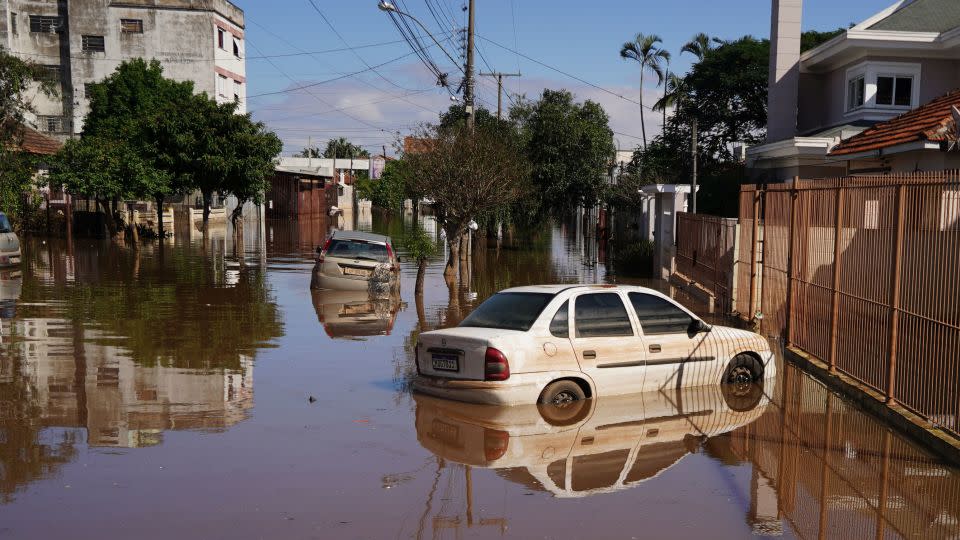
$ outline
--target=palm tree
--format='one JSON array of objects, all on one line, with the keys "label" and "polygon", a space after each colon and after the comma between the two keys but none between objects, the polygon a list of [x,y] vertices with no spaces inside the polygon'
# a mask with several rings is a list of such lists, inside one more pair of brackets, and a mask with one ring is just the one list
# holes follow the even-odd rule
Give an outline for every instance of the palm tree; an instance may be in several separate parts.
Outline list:
[{"label": "palm tree", "polygon": [[669,73],[666,78],[664,88],[664,96],[653,105],[653,110],[665,111],[669,108],[676,108],[687,96],[688,88],[685,77],[677,75],[676,73]]},{"label": "palm tree", "polygon": [[681,54],[685,52],[691,53],[697,57],[699,61],[702,61],[709,52],[714,49],[714,44],[721,44],[724,42],[717,38],[711,38],[706,34],[701,32],[697,34],[687,43],[681,48]]},{"label": "palm tree", "polygon": [[647,140],[645,130],[645,122],[643,106],[643,86],[645,73],[648,71],[657,76],[658,86],[664,82],[664,75],[663,64],[669,62],[670,56],[669,52],[656,45],[663,42],[658,35],[645,35],[639,32],[633,41],[624,43],[620,52],[621,58],[634,60],[640,64],[640,87],[641,127],[645,151],[647,147]]}]

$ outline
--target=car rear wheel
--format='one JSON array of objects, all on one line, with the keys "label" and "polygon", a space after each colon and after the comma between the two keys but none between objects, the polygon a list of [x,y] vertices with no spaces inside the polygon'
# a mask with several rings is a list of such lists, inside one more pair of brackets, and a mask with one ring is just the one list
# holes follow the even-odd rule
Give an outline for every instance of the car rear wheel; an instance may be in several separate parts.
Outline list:
[{"label": "car rear wheel", "polygon": [[733,410],[742,412],[753,409],[761,399],[763,394],[762,388],[757,384],[763,377],[763,366],[755,357],[745,354],[740,354],[733,358],[729,363],[724,373],[722,381],[722,394],[728,406]]},{"label": "car rear wheel", "polygon": [[574,382],[569,380],[561,380],[549,384],[543,391],[538,399],[538,403],[543,404],[551,404],[557,406],[561,406],[585,399],[585,394],[582,388]]}]

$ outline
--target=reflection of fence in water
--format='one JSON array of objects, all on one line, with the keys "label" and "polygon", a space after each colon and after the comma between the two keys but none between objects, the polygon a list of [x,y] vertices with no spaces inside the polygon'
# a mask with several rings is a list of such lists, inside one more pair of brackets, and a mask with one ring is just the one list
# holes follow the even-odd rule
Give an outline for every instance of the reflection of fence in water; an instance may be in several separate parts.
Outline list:
[{"label": "reflection of fence in water", "polygon": [[788,365],[781,376],[782,386],[774,395],[773,403],[758,420],[731,433],[732,450],[741,458],[754,463],[754,483],[770,482],[773,492],[765,494],[773,500],[754,501],[751,508],[754,527],[775,524],[781,518],[788,522],[802,538],[828,537],[847,538],[921,537],[928,538],[955,537],[960,531],[960,476],[957,471],[940,464],[902,438],[894,436],[869,416],[837,398],[820,384]]},{"label": "reflection of fence in water", "polygon": [[[771,185],[760,191],[746,186],[741,193],[741,216],[762,215],[762,330],[800,348],[954,433],[960,433],[960,285],[956,279],[960,258],[960,171],[828,180],[797,180],[791,183]],[[741,222],[738,266],[751,265],[743,245],[756,246],[754,232]],[[752,276],[751,288],[760,276]]]}]

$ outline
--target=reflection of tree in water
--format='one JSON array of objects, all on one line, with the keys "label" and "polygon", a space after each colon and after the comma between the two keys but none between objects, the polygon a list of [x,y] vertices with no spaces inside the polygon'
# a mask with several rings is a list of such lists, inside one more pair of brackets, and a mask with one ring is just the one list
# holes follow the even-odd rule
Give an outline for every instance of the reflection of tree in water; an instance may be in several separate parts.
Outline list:
[{"label": "reflection of tree in water", "polygon": [[16,492],[34,480],[50,476],[62,465],[72,461],[76,454],[76,433],[72,431],[48,431],[41,434],[44,427],[39,408],[31,396],[34,392],[20,375],[17,365],[0,355],[0,503],[5,504],[12,501]]},{"label": "reflection of tree in water", "polygon": [[128,350],[131,359],[139,365],[202,369],[240,369],[240,355],[250,356],[284,333],[279,311],[266,283],[265,271],[261,267],[240,265],[232,267],[219,255],[207,255],[188,248],[169,248],[136,253],[131,250],[105,248],[78,253],[75,259],[75,281],[61,280],[63,260],[53,259],[49,265],[31,264],[25,278],[21,304],[47,306],[52,299],[58,300],[51,315],[81,322],[101,337],[90,338],[98,343]]}]

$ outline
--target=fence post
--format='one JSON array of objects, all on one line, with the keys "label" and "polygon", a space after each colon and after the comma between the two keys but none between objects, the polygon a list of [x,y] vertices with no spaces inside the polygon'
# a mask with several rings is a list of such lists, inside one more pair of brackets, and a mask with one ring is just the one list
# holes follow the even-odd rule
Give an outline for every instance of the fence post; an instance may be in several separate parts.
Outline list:
[{"label": "fence post", "polygon": [[904,208],[905,204],[903,193],[905,185],[901,183],[896,188],[894,225],[895,237],[895,244],[893,254],[893,273],[891,281],[891,306],[890,329],[888,348],[888,364],[886,398],[887,404],[895,402],[896,363],[897,355],[899,313],[900,309],[901,277],[902,266],[901,262],[904,231]]},{"label": "fence post", "polygon": [[759,230],[760,200],[763,192],[755,189],[753,199],[753,218],[751,246],[750,288],[749,293],[749,307],[750,311],[749,316],[751,321],[757,312],[756,299],[757,280],[758,274],[757,247]]},{"label": "fence post", "polygon": [[789,192],[790,196],[790,226],[788,234],[787,273],[785,316],[785,345],[789,347],[792,343],[793,319],[793,291],[794,269],[794,244],[795,232],[797,227],[796,210],[798,194],[797,185],[799,178],[795,176],[792,181]]},{"label": "fence post", "polygon": [[845,192],[843,186],[843,180],[841,179],[836,190],[834,250],[832,288],[830,336],[830,345],[828,361],[829,369],[833,373],[836,369],[836,363],[839,335],[838,323],[839,319],[840,276],[841,268],[840,258],[843,227],[843,199]]}]

